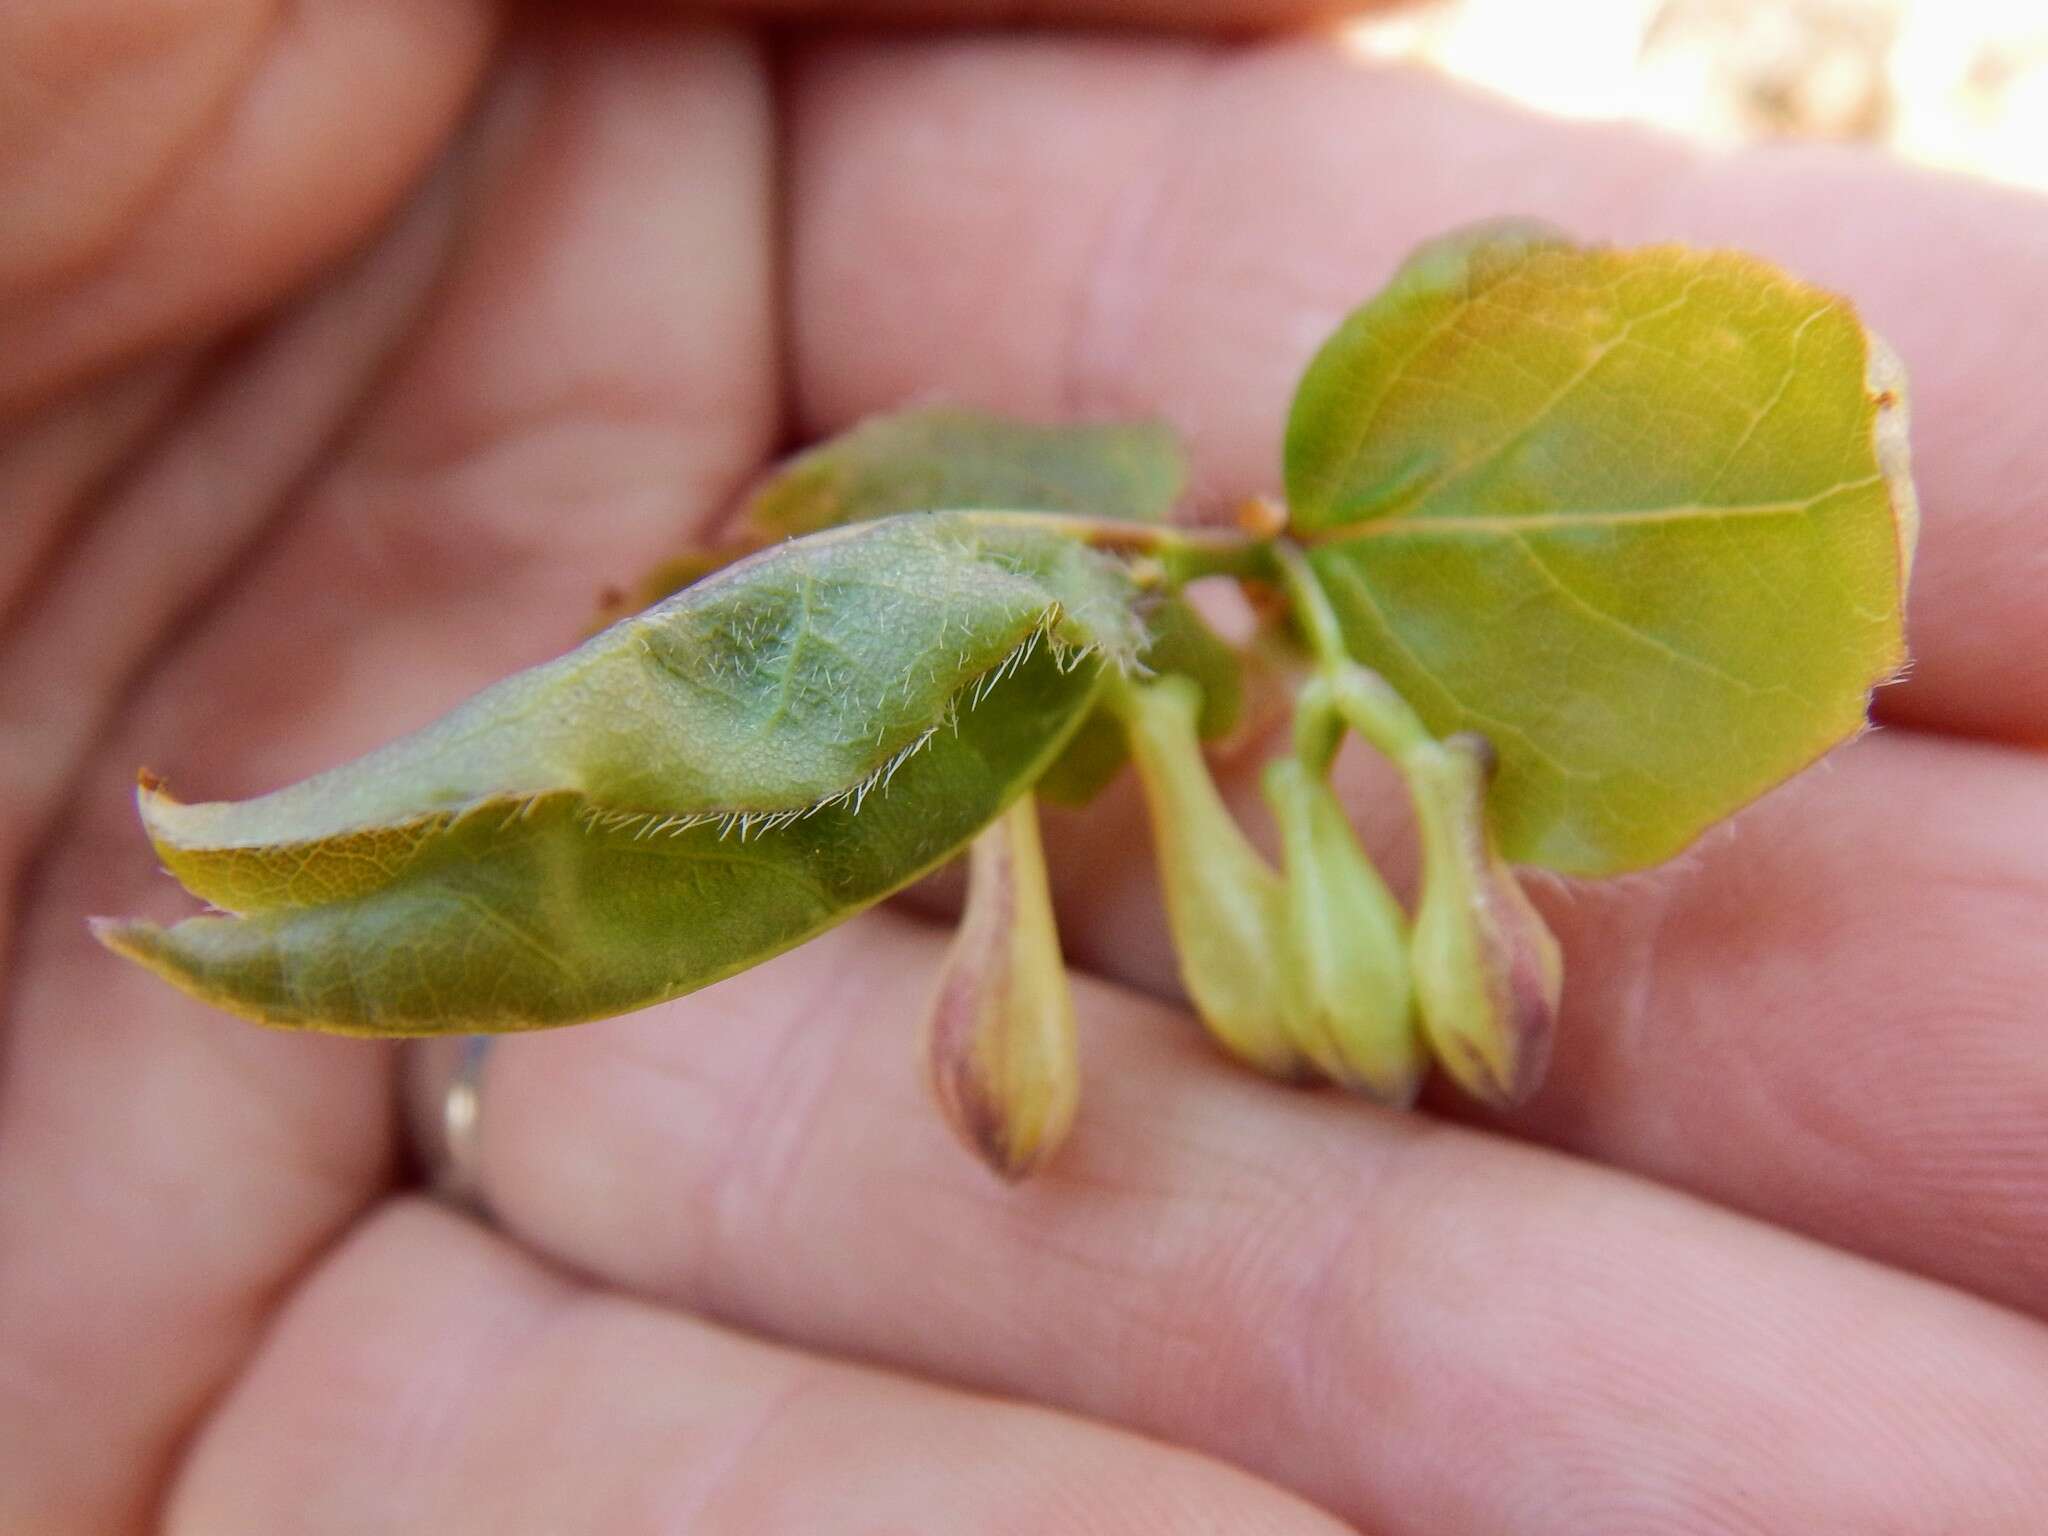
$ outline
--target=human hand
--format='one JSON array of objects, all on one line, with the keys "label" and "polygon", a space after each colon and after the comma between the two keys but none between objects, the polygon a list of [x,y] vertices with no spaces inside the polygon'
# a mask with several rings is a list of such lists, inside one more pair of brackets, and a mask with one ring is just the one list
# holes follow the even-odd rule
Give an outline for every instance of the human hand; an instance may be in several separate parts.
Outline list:
[{"label": "human hand", "polygon": [[[2048,447],[2027,425],[2048,341],[2028,307],[2048,240],[2048,206],[1836,151],[1776,149],[1711,163],[1634,134],[1533,120],[1313,42],[1255,47],[1109,36],[816,36],[779,60],[746,34],[659,18],[519,21],[487,64],[491,11],[393,0],[270,13],[223,3],[134,13],[168,30],[122,61],[38,5],[0,50],[79,112],[52,113],[21,84],[0,155],[4,552],[8,1021],[0,1103],[0,1531],[880,1530],[1534,1532],[2037,1532],[2048,1518],[2048,762],[2048,616],[2039,605]],[[873,913],[767,968],[642,1016],[498,1044],[484,1074],[481,1162],[495,1229],[406,1194],[395,1171],[392,1049],[262,1032],[210,1013],[90,945],[85,912],[181,909],[135,833],[126,789],[138,762],[213,796],[266,790],[419,724],[483,682],[571,643],[597,595],[703,530],[780,446],[927,392],[1035,415],[1166,413],[1191,435],[1207,497],[1266,489],[1288,385],[1312,343],[1418,239],[1471,216],[1547,216],[1586,236],[1739,244],[1855,297],[1913,368],[1926,529],[1913,609],[1914,679],[1880,698],[1886,722],[1665,871],[1605,889],[1537,891],[1568,950],[1566,1011],[1549,1088],[1516,1117],[1475,1126],[1275,1088],[1223,1065],[1180,1011],[1129,797],[1112,797],[1066,838],[1064,931],[1081,981],[1085,1095],[1074,1141],[1032,1185],[1003,1189],[953,1147],[922,1100],[912,1041],[943,932],[902,911]],[[1398,866],[1400,833],[1366,765],[1351,782],[1368,835]]]}]

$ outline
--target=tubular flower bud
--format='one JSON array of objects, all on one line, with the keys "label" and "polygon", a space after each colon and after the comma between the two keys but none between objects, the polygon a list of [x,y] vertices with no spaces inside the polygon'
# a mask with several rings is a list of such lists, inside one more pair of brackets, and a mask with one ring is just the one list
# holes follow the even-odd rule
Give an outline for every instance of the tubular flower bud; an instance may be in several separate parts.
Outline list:
[{"label": "tubular flower bud", "polygon": [[1360,845],[1327,780],[1291,756],[1268,764],[1262,785],[1282,837],[1286,883],[1286,1017],[1295,1043],[1330,1080],[1386,1104],[1404,1106],[1413,1101],[1426,1063],[1415,1016],[1408,967],[1408,927],[1404,913]]},{"label": "tubular flower bud", "polygon": [[1202,756],[1198,740],[1199,690],[1185,678],[1169,677],[1153,684],[1122,687],[1117,697],[1153,828],[1169,923],[1187,996],[1213,1036],[1232,1056],[1269,1075],[1286,1079],[1304,1076],[1308,1065],[1293,1043],[1285,1021],[1280,971],[1285,894],[1278,876],[1249,843],[1223,803]]},{"label": "tubular flower bud", "polygon": [[1469,1094],[1496,1107],[1519,1103],[1537,1088],[1547,1065],[1562,983],[1562,959],[1557,942],[1493,844],[1483,812],[1494,756],[1483,736],[1461,734],[1412,752],[1405,758],[1416,803],[1423,855],[1423,883],[1411,948],[1412,974],[1425,1038],[1446,1071]]},{"label": "tubular flower bud", "polygon": [[959,926],[940,971],[925,1034],[927,1070],[939,1108],[960,1139],[1001,1177],[1016,1181],[1034,1172],[1055,1153],[1074,1121],[1079,1085],[1073,1004],[1058,941],[1033,799],[1025,794],[977,837],[969,849],[969,889]]}]

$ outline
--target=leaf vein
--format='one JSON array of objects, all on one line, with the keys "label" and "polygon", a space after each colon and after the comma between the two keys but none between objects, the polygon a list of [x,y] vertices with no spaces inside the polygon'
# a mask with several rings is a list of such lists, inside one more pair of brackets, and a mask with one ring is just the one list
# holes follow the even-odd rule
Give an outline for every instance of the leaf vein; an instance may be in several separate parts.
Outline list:
[{"label": "leaf vein", "polygon": [[1462,700],[1424,660],[1412,650],[1391,621],[1372,589],[1366,573],[1353,562],[1345,561],[1335,567],[1358,595],[1365,608],[1389,643],[1411,667],[1441,695],[1460,716],[1478,722],[1493,731],[1521,742],[1530,755],[1564,778],[1586,780],[1593,776],[1568,766],[1543,749],[1525,730],[1511,722],[1482,713]]},{"label": "leaf vein", "polygon": [[1634,624],[1601,608],[1583,596],[1544,559],[1526,537],[1516,536],[1511,541],[1528,562],[1569,604],[1591,618],[1674,662],[1716,679],[1752,696],[1769,692],[1788,691],[1781,688],[1763,688],[1706,661],[1680,650]]},{"label": "leaf vein", "polygon": [[1512,538],[1554,530],[1617,527],[1691,521],[1798,516],[1837,496],[1868,488],[1882,479],[1878,474],[1832,485],[1807,497],[1793,500],[1726,504],[1691,503],[1669,507],[1464,516],[1442,515],[1406,515],[1328,529],[1308,538],[1313,544],[1339,544],[1356,540],[1425,534],[1452,537],[1468,533],[1498,534]]}]

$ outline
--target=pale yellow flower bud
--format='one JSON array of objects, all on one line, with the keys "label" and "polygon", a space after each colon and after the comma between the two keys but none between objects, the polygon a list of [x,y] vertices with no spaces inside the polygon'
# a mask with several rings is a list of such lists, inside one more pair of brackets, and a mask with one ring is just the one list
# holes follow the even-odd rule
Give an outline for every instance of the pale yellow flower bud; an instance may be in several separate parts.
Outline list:
[{"label": "pale yellow flower bud", "polygon": [[1416,801],[1423,854],[1423,883],[1411,948],[1412,974],[1426,1040],[1448,1073],[1466,1091],[1486,1103],[1504,1106],[1520,1102],[1538,1087],[1547,1065],[1562,986],[1562,958],[1557,942],[1494,846],[1485,817],[1485,797],[1493,766],[1493,753],[1483,737],[1464,733],[1409,753],[1406,762]]},{"label": "pale yellow flower bud", "polygon": [[1330,1080],[1387,1104],[1405,1106],[1413,1100],[1427,1062],[1413,1007],[1408,966],[1408,925],[1403,912],[1361,846],[1327,779],[1311,771],[1301,759],[1287,756],[1267,765],[1263,787],[1281,835],[1286,877],[1286,1014],[1294,1042]]},{"label": "pale yellow flower bud", "polygon": [[927,1022],[925,1049],[929,1079],[941,1111],[960,1139],[1000,1176],[1015,1181],[1035,1171],[1058,1150],[1075,1117],[1079,1086],[1074,1010],[1055,923],[1033,799],[1027,794],[980,834],[969,849],[969,890],[957,932],[943,963]]},{"label": "pale yellow flower bud", "polygon": [[1169,923],[1189,1001],[1213,1035],[1236,1059],[1281,1079],[1303,1077],[1308,1065],[1293,1043],[1286,1024],[1279,966],[1283,944],[1285,895],[1279,876],[1252,847],[1222,801],[1197,740],[1200,691],[1186,678],[1168,677],[1154,684],[1121,686],[1116,702],[1128,728],[1131,753],[1150,812]]}]

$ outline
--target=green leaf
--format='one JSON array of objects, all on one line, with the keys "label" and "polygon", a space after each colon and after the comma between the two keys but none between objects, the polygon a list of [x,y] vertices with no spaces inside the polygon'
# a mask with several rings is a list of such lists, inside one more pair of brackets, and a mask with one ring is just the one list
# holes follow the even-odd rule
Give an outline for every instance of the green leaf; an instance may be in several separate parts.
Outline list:
[{"label": "green leaf", "polygon": [[1139,640],[1130,581],[1118,564],[1065,538],[956,515],[915,515],[793,542],[731,566],[558,659],[490,687],[433,725],[349,765],[247,803],[180,805],[146,782],[141,812],[165,865],[194,893],[240,916],[194,918],[167,930],[141,923],[103,925],[102,939],[209,1001],[270,1023],[389,1034],[537,1027],[605,1016],[690,991],[796,944],[897,889],[953,853],[1032,783],[1092,706],[1104,665],[1129,665]]},{"label": "green leaf", "polygon": [[1114,715],[1098,707],[1089,714],[1033,788],[1036,794],[1047,802],[1071,808],[1084,807],[1113,782],[1129,759],[1124,729]]},{"label": "green leaf", "polygon": [[[1153,673],[1189,676],[1202,690],[1198,732],[1204,740],[1215,740],[1234,730],[1242,716],[1244,701],[1243,669],[1238,652],[1212,630],[1188,601],[1174,596],[1158,603],[1147,616],[1148,639],[1140,659]],[[1068,806],[1086,805],[1112,781],[1129,758],[1126,731],[1113,710],[1099,705],[1039,782],[1037,791],[1046,799]]]},{"label": "green leaf", "polygon": [[1903,665],[1902,598],[1918,520],[1906,463],[1902,371],[1845,302],[1740,254],[1660,247],[1631,251],[1574,247],[1549,232],[1516,225],[1475,231],[1427,246],[1327,344],[1306,373],[1288,425],[1285,469],[1293,526],[1341,618],[1346,646],[1395,685],[1439,736],[1468,729],[1489,737],[1501,762],[1489,808],[1506,857],[1584,876],[1650,866],[1864,725],[1869,691]]},{"label": "green leaf", "polygon": [[777,538],[913,510],[1010,509],[1059,512],[1127,520],[1161,521],[1169,514],[1185,484],[1185,463],[1175,433],[1159,423],[1040,426],[950,407],[913,409],[873,419],[792,459],[750,498],[744,515],[757,531]]}]

